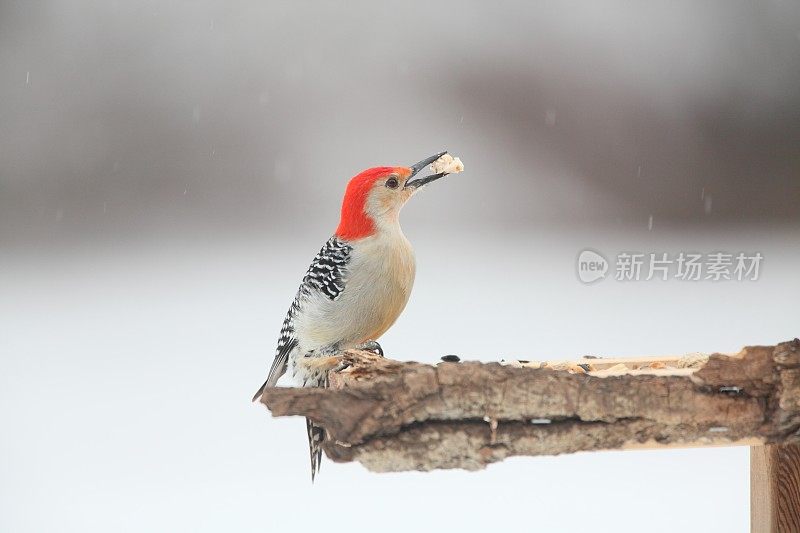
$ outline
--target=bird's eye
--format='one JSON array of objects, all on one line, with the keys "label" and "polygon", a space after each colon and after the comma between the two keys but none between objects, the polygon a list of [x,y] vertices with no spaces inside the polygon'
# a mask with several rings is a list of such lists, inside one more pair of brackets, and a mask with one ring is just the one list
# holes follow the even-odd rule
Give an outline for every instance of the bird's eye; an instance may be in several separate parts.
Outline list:
[{"label": "bird's eye", "polygon": [[399,183],[397,178],[395,177],[390,177],[386,182],[386,186],[392,189],[396,189],[398,187]]}]

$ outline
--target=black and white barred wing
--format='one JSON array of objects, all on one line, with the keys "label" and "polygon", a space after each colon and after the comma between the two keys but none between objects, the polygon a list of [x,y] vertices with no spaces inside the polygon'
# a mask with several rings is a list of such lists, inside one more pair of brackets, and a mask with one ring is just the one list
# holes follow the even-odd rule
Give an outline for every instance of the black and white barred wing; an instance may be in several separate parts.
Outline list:
[{"label": "black and white barred wing", "polygon": [[345,287],[347,279],[347,265],[353,248],[335,236],[329,239],[314,258],[304,277],[301,285],[282,325],[275,357],[266,381],[255,395],[254,400],[258,398],[266,387],[273,387],[285,372],[288,364],[288,357],[297,344],[294,327],[294,320],[302,310],[309,297],[316,293],[320,293],[332,300],[336,300]]},{"label": "black and white barred wing", "polygon": [[315,257],[310,266],[304,278],[297,297],[310,295],[314,290],[322,293],[331,300],[336,300],[345,287],[347,271],[346,267],[349,261],[352,247],[334,236],[330,238]]}]

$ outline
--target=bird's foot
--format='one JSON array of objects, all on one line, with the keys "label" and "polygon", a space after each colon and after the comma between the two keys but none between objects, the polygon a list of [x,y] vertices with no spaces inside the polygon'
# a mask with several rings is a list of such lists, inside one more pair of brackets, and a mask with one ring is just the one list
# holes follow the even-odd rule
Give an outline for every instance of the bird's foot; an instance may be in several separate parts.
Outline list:
[{"label": "bird's foot", "polygon": [[329,385],[329,377],[331,373],[337,373],[353,365],[344,354],[335,355],[314,357],[305,357],[298,361],[298,366],[302,366],[303,383],[302,387],[313,386],[327,388]]},{"label": "bird's foot", "polygon": [[331,355],[333,356],[310,357],[304,358],[298,363],[304,366],[306,371],[312,374],[323,374],[332,371],[337,371],[346,367],[342,367],[345,360],[342,355]]},{"label": "bird's foot", "polygon": [[376,341],[370,340],[356,347],[356,349],[370,351],[374,352],[381,357],[384,357],[384,353],[382,348],[380,344]]}]

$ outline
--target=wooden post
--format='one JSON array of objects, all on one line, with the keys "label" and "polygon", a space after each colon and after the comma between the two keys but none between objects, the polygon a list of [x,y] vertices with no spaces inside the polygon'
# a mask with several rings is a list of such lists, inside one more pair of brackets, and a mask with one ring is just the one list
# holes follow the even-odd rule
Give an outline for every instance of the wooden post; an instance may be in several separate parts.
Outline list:
[{"label": "wooden post", "polygon": [[800,532],[800,445],[786,444],[780,445],[754,446],[750,447],[751,469],[751,533],[781,533]]}]

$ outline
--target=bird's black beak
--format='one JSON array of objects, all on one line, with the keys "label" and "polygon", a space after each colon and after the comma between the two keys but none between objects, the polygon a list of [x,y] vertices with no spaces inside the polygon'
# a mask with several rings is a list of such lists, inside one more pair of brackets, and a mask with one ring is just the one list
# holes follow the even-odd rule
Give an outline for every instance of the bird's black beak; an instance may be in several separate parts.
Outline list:
[{"label": "bird's black beak", "polygon": [[417,189],[448,174],[446,173],[439,173],[411,180],[413,177],[425,167],[431,164],[442,156],[447,153],[447,151],[443,151],[427,158],[409,167],[411,170],[411,174],[405,183],[404,188],[413,189]]}]

